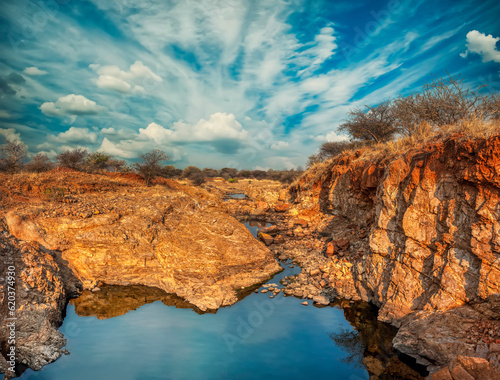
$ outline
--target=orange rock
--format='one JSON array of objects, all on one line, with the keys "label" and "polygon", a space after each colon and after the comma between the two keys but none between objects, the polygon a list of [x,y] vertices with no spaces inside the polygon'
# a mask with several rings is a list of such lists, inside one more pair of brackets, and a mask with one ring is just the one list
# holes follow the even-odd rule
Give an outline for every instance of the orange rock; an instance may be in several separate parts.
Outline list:
[{"label": "orange rock", "polygon": [[274,206],[275,213],[276,212],[284,212],[288,209],[290,205],[285,203],[281,204],[278,204]]},{"label": "orange rock", "polygon": [[326,256],[329,257],[333,256],[333,255],[335,252],[335,245],[331,242],[327,244],[326,252]]},{"label": "orange rock", "polygon": [[259,232],[258,235],[259,238],[267,245],[269,245],[273,243],[274,242],[274,238],[271,235],[264,233]]}]

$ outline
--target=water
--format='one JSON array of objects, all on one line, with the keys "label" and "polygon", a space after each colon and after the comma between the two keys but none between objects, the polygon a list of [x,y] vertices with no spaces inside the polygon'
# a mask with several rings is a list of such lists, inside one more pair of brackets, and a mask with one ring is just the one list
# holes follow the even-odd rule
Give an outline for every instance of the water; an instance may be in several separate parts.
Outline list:
[{"label": "water", "polygon": [[[67,314],[61,329],[67,339],[67,348],[71,353],[38,371],[27,370],[20,379],[68,380],[107,379],[133,380],[154,379],[291,379],[318,378],[360,380],[369,378],[369,372],[364,364],[368,359],[382,361],[389,371],[394,374],[394,360],[396,360],[397,372],[407,371],[414,375],[411,369],[398,361],[390,347],[393,331],[387,326],[376,322],[376,314],[368,304],[343,302],[328,307],[302,306],[302,300],[280,294],[271,300],[268,293],[252,293],[234,305],[220,309],[215,313],[202,314],[194,311],[182,300],[159,290],[143,287],[103,286],[101,293],[86,292],[67,306]],[[300,273],[300,267],[289,268],[290,262],[281,265],[286,269],[268,282],[276,283],[286,275]],[[255,235],[257,227],[253,221],[247,225]],[[389,373],[379,378],[395,378]]]},{"label": "water", "polygon": [[246,195],[242,193],[238,193],[240,194],[228,194],[229,199],[242,199],[246,198]]}]

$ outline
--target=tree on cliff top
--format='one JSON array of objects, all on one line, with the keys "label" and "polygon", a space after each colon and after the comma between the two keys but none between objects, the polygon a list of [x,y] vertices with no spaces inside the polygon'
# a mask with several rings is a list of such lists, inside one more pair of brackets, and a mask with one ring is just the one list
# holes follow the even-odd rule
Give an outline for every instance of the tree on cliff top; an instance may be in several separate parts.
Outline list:
[{"label": "tree on cliff top", "polygon": [[168,161],[169,157],[162,150],[156,149],[152,151],[147,153],[140,156],[142,161],[135,164],[134,165],[135,170],[143,177],[145,181],[147,186],[150,186],[151,182],[153,178],[162,174],[164,170],[164,166],[162,164],[163,161]]},{"label": "tree on cliff top", "polygon": [[397,127],[395,125],[390,102],[387,101],[373,107],[365,106],[365,109],[355,109],[349,112],[347,120],[339,126],[339,130],[346,132],[355,140],[369,141],[373,141],[377,143],[391,140],[398,131]]}]

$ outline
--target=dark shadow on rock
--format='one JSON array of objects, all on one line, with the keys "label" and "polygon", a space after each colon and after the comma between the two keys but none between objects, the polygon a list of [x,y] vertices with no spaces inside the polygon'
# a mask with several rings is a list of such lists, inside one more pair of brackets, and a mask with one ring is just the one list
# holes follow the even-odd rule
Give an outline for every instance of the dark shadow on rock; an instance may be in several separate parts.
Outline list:
[{"label": "dark shadow on rock", "polygon": [[395,327],[377,320],[378,309],[373,305],[365,302],[357,301],[337,300],[333,305],[343,309],[345,318],[354,327],[355,331],[344,329],[331,333],[330,337],[338,347],[348,354],[344,361],[367,369],[370,375],[370,379],[412,379],[417,380],[422,379],[428,374],[424,367],[416,365],[414,360],[397,352],[392,346],[392,341],[397,331]]}]

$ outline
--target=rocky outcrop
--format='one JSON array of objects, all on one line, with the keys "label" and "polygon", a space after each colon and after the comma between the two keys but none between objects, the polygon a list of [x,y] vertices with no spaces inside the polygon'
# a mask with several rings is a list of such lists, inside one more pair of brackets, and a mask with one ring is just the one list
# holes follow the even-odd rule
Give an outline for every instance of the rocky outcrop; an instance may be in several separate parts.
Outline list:
[{"label": "rocky outcrop", "polygon": [[[291,190],[292,204],[287,213],[296,217],[309,216],[310,228],[319,236],[327,237],[324,249],[330,258],[328,262],[329,281],[340,297],[370,301],[380,307],[379,319],[401,328],[394,341],[396,348],[413,356],[433,369],[448,364],[457,354],[478,356],[488,359],[493,366],[498,366],[497,354],[493,355],[491,346],[500,338],[500,316],[496,298],[500,290],[500,157],[500,135],[485,139],[467,140],[457,135],[393,157],[361,151],[345,154],[328,164],[307,173]],[[476,342],[461,332],[480,321],[488,321],[494,328]],[[349,247],[340,248],[339,239],[349,239]],[[328,239],[336,240],[328,247]]]},{"label": "rocky outcrop", "polygon": [[[38,243],[21,242],[13,236],[0,224],[1,229],[0,234],[0,267],[2,279],[0,284],[1,310],[0,317],[2,329],[1,328],[0,342],[3,354],[0,358],[0,368],[7,379],[19,374],[19,364],[38,370],[61,356],[66,342],[63,336],[57,329],[62,322],[64,310],[68,298],[77,294],[80,290],[82,285],[72,274],[68,269],[58,253],[40,247]],[[10,362],[11,357],[7,355],[13,347],[15,351],[15,363]],[[6,302],[13,300],[8,297],[9,292],[15,292],[14,303]],[[15,279],[13,283],[9,277],[13,272]],[[9,360],[8,364],[5,358]]]},{"label": "rocky outcrop", "polygon": [[[146,187],[131,180],[104,176],[87,176],[81,173],[64,172],[56,175],[51,173],[24,181],[23,177],[11,179],[14,183],[3,182],[23,195],[25,201],[15,202],[10,198],[6,208],[0,214],[6,223],[1,233],[9,237],[12,254],[19,263],[19,304],[18,314],[27,320],[18,324],[19,334],[34,345],[31,352],[27,348],[19,357],[19,362],[36,369],[57,358],[64,343],[63,336],[54,329],[61,321],[62,314],[74,283],[79,283],[84,290],[91,290],[101,283],[112,285],[144,285],[158,288],[167,293],[175,294],[201,311],[211,310],[237,302],[239,294],[248,288],[264,281],[281,270],[272,253],[243,226],[227,212],[223,202],[203,190],[180,185],[173,181],[163,180],[154,187]],[[47,186],[64,195],[48,198]],[[82,177],[89,182],[97,181],[103,186],[91,186],[87,183],[81,183]],[[30,247],[27,254],[17,246]]]}]

